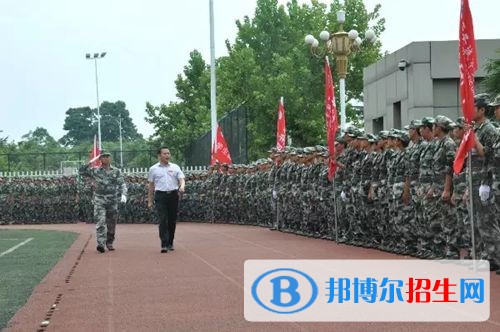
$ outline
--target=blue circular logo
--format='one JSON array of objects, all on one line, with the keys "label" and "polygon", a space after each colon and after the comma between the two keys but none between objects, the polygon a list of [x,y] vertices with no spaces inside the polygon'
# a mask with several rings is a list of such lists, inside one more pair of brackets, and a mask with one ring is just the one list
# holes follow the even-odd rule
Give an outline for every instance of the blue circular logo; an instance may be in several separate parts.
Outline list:
[{"label": "blue circular logo", "polygon": [[318,293],[318,287],[312,278],[304,272],[295,269],[287,268],[278,268],[266,272],[262,274],[256,279],[252,285],[252,296],[259,305],[268,311],[279,314],[293,314],[304,310],[313,304],[317,297]]}]

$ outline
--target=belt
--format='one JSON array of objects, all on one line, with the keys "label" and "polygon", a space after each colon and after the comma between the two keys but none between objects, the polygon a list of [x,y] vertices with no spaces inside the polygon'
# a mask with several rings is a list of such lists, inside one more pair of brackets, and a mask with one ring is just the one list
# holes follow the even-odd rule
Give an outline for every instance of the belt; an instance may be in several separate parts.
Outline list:
[{"label": "belt", "polygon": [[166,191],[162,191],[156,190],[155,193],[169,194],[174,193],[178,191],[178,189],[174,189],[176,190]]}]

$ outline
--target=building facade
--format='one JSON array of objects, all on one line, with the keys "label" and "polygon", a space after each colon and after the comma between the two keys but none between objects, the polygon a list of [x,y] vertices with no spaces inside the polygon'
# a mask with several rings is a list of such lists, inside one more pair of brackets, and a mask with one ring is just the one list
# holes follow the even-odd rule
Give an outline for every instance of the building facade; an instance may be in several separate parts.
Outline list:
[{"label": "building facade", "polygon": [[[396,128],[400,129],[414,119],[420,119],[426,116],[446,115],[453,120],[460,116],[458,54],[458,41],[427,41],[423,42],[414,42],[387,56],[364,69],[363,78],[364,86],[363,92],[365,131],[375,133],[385,129]],[[476,73],[476,93],[481,92],[480,82],[485,75],[484,65],[491,59],[497,59],[500,55],[500,39],[476,40],[479,67]]]}]

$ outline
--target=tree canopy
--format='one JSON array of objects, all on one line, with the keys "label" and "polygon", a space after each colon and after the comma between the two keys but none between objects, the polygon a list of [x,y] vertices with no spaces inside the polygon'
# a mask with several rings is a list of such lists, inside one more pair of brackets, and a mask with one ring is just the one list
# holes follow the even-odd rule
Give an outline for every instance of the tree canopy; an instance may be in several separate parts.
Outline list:
[{"label": "tree canopy", "polygon": [[[323,60],[312,56],[304,40],[305,35],[311,33],[316,35],[322,30],[337,31],[336,12],[343,7],[339,0],[335,0],[328,6],[315,0],[309,4],[299,4],[297,0],[290,1],[285,6],[279,5],[277,0],[258,0],[254,16],[235,21],[238,31],[235,42],[226,41],[228,55],[217,59],[217,105],[219,118],[232,109],[244,104],[249,111],[248,125],[250,157],[255,158],[265,155],[266,151],[275,143],[275,129],[279,97],[284,96],[287,121],[287,130],[295,145],[301,146],[325,143]],[[148,104],[146,110],[146,120],[154,126],[156,138],[167,142],[182,152],[195,139],[209,130],[210,102],[209,66],[204,62],[199,52],[193,51],[183,72],[176,80],[177,95],[180,101],[158,106]],[[380,42],[370,46],[365,41],[356,53],[351,55],[346,83],[347,101],[362,98],[362,69],[380,58]],[[361,33],[369,28],[373,29],[378,37],[384,29],[384,19],[379,15],[380,4],[372,12],[368,12],[362,0],[346,0],[344,8],[347,12],[344,30],[356,29]],[[347,120],[356,120],[357,114],[348,107]]]},{"label": "tree canopy", "polygon": [[487,75],[482,82],[487,92],[491,94],[493,99],[497,94],[500,94],[500,49],[497,50],[498,58],[489,60],[486,65],[486,69]]},{"label": "tree canopy", "polygon": [[[119,141],[119,128],[118,123],[120,116],[122,120],[122,136],[124,140],[136,139],[142,137],[138,132],[123,101],[118,101],[114,103],[105,101],[100,105],[101,125],[101,131],[102,141]],[[60,139],[60,143],[66,146],[71,146],[78,145],[85,142],[93,142],[94,135],[97,135],[98,129],[97,120],[93,114],[97,114],[97,110],[89,107],[80,107],[78,108],[71,108],[66,111],[66,116],[63,129],[69,131]]]}]

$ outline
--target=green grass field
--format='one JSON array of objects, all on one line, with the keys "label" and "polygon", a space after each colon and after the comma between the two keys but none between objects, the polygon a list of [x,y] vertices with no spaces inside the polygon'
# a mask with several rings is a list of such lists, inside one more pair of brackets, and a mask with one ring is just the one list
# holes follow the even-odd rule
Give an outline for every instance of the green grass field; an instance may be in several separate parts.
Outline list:
[{"label": "green grass field", "polygon": [[[11,317],[16,313],[18,309],[24,305],[34,289],[64,254],[69,247],[74,241],[78,234],[69,232],[24,230],[9,230],[0,228],[0,331],[4,328]],[[21,243],[30,239],[32,239],[16,249],[10,252],[5,252]]]}]

